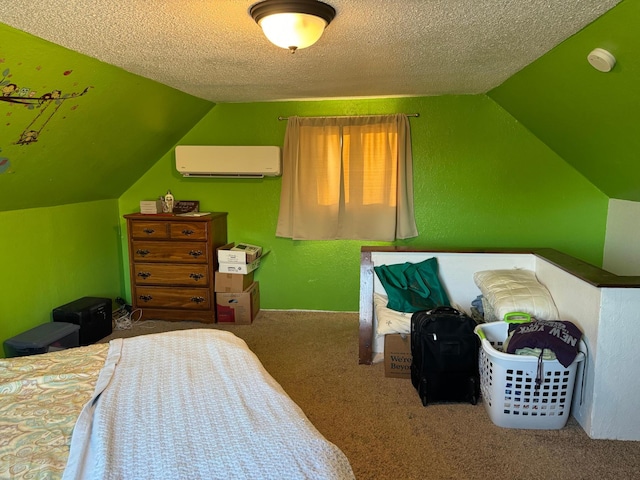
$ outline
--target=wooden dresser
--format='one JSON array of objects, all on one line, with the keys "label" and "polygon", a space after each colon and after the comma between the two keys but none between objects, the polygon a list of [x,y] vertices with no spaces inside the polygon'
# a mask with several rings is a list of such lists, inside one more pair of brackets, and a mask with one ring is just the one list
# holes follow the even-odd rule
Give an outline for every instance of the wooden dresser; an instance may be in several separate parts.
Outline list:
[{"label": "wooden dresser", "polygon": [[227,213],[214,213],[200,217],[184,217],[172,215],[148,215],[135,213],[123,216],[127,219],[132,305],[134,309],[142,309],[142,319],[156,319],[176,321],[189,320],[211,323],[215,322],[214,273],[217,268],[216,248],[227,244]]}]

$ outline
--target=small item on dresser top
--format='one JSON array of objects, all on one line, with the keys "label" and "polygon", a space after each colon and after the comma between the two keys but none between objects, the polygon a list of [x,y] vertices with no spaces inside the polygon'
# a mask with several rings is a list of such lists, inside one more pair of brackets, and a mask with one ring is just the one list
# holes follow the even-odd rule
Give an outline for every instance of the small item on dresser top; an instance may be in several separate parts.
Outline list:
[{"label": "small item on dresser top", "polygon": [[163,212],[163,201],[161,196],[158,200],[148,201],[140,201],[140,213],[145,214],[157,214]]},{"label": "small item on dresser top", "polygon": [[166,213],[171,213],[173,212],[175,199],[170,190],[168,190],[167,193],[164,198],[164,207],[165,207],[163,211]]},{"label": "small item on dresser top", "polygon": [[184,217],[200,217],[204,216],[211,215],[211,212],[202,212],[193,211],[193,212],[178,213],[174,214],[177,216]]},{"label": "small item on dresser top", "polygon": [[199,201],[179,200],[181,201],[175,201],[174,204],[173,213],[178,214],[194,212],[199,212]]}]

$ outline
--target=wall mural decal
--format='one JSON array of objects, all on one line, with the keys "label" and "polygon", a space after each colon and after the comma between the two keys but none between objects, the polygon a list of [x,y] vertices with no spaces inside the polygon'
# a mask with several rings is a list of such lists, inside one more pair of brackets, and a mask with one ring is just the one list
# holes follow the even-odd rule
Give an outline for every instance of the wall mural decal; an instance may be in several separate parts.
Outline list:
[{"label": "wall mural decal", "polygon": [[[59,89],[54,89],[37,97],[38,92],[27,86],[19,85],[13,80],[9,67],[3,71],[0,80],[0,102],[6,102],[13,106],[18,105],[30,110],[34,110],[34,117],[24,128],[12,144],[23,146],[38,142],[45,127],[67,100],[76,99],[85,95],[91,87],[86,87],[82,92],[64,93]],[[9,169],[11,165],[10,159],[0,155],[0,173],[12,173]],[[61,74],[68,77],[74,70],[66,70]],[[78,105],[73,105],[70,110],[75,110]],[[11,116],[11,112],[7,112],[7,116]]]},{"label": "wall mural decal", "polygon": [[[0,156],[0,174],[4,173],[9,167],[10,166],[10,162],[8,158]],[[2,149],[0,147],[0,154],[2,153]]]}]

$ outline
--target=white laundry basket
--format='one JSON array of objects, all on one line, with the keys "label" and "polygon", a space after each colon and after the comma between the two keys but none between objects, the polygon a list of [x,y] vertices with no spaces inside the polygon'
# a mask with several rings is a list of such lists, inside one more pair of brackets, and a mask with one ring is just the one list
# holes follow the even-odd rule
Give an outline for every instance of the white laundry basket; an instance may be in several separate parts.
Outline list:
[{"label": "white laundry basket", "polygon": [[475,331],[481,339],[482,346],[479,355],[479,365],[482,400],[493,423],[501,427],[529,429],[559,429],[564,427],[569,417],[576,375],[577,366],[584,361],[584,353],[580,352],[572,364],[565,368],[558,360],[543,360],[543,381],[536,389],[536,379],[538,368],[538,357],[502,353],[502,345],[508,334],[508,323],[501,321],[477,325]]}]

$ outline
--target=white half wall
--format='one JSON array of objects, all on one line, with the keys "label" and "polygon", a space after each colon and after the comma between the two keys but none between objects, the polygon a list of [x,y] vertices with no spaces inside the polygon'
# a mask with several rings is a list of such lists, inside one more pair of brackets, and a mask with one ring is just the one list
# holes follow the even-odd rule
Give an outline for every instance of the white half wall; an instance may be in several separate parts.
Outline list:
[{"label": "white half wall", "polygon": [[610,199],[609,203],[603,259],[603,269],[621,276],[640,275],[640,202],[635,202],[623,200]]}]

